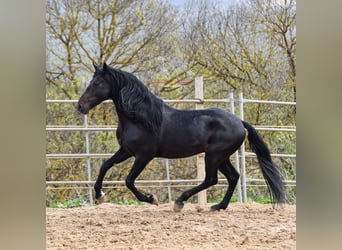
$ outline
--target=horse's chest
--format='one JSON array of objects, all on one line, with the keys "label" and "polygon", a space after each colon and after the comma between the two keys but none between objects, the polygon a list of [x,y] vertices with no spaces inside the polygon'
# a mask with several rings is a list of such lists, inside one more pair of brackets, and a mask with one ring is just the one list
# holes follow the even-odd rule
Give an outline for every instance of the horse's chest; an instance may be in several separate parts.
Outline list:
[{"label": "horse's chest", "polygon": [[151,148],[153,144],[155,144],[154,136],[148,131],[140,128],[142,127],[134,126],[130,126],[126,128],[122,127],[118,135],[118,140],[120,145],[129,152],[134,155],[136,155],[136,153],[147,149],[147,148]]}]

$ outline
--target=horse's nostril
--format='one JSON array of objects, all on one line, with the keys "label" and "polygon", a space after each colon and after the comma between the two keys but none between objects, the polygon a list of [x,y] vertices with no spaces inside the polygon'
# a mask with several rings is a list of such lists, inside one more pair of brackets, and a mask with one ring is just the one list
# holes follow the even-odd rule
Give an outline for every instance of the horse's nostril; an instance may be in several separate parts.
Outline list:
[{"label": "horse's nostril", "polygon": [[81,111],[82,107],[82,105],[81,104],[77,104],[77,110],[80,111]]},{"label": "horse's nostril", "polygon": [[84,105],[79,103],[77,105],[77,109],[80,113],[85,114],[87,114],[89,110],[87,104]]}]

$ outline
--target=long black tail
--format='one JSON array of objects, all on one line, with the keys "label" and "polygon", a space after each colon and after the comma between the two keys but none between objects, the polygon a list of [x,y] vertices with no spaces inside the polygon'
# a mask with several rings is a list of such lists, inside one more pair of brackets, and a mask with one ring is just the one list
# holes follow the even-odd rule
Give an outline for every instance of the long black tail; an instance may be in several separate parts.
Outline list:
[{"label": "long black tail", "polygon": [[261,169],[271,195],[271,199],[272,203],[285,203],[285,189],[283,177],[279,169],[272,161],[269,150],[266,144],[257,132],[251,125],[246,122],[242,121],[243,125],[248,131],[248,138],[250,146],[257,156]]}]

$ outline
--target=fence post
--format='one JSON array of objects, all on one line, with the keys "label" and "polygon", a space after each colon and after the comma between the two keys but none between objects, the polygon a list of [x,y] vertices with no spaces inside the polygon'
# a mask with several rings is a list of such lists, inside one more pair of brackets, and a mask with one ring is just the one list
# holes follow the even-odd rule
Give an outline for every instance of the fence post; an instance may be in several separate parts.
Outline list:
[{"label": "fence post", "polygon": [[[87,157],[86,155],[87,163],[87,177],[88,181],[91,181],[91,164],[89,155],[90,151],[89,147],[89,131],[87,131],[85,132],[86,146],[86,151]],[[89,192],[89,197],[90,205],[94,205],[93,198],[92,188],[89,184],[88,188]],[[84,127],[87,128],[88,128],[88,124],[87,115],[84,115]]]},{"label": "fence post", "polygon": [[[170,172],[169,163],[169,159],[165,159],[166,175],[167,180],[170,181]],[[168,191],[168,198],[170,204],[172,201],[171,187],[170,182],[167,187]]]},{"label": "fence post", "polygon": [[[200,109],[203,109],[204,92],[203,89],[203,78],[201,77],[196,77],[195,80],[195,98],[201,101],[201,102],[202,103],[194,105],[196,110]],[[204,153],[197,155],[196,159],[197,171],[197,178],[203,180],[204,180],[205,176],[205,170]],[[207,202],[207,195],[206,190],[204,190],[198,193],[198,203],[201,204],[206,204]]]},{"label": "fence post", "polygon": [[[230,112],[233,114],[235,114],[235,109],[234,96],[232,92],[230,93],[229,94],[230,108]],[[240,168],[239,155],[238,150],[234,153],[234,157],[235,167],[239,174],[240,174]],[[242,200],[241,183],[240,179],[239,178],[237,185],[238,201],[241,202]]]},{"label": "fence post", "polygon": [[[241,172],[242,190],[242,200],[243,202],[247,202],[247,198],[246,181],[246,172],[245,153],[245,143],[243,142],[240,148],[241,152]],[[243,120],[244,120],[243,99],[243,94],[241,93],[239,93],[239,102],[238,100],[239,106],[239,111],[240,119]]]}]

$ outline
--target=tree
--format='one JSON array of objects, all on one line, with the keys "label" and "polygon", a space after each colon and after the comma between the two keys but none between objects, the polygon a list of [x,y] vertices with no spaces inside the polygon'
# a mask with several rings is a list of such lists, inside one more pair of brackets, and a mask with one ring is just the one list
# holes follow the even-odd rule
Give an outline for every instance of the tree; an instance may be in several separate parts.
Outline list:
[{"label": "tree", "polygon": [[296,0],[250,0],[250,5],[256,14],[253,21],[260,26],[259,32],[261,32],[267,36],[267,39],[274,43],[279,48],[282,55],[279,59],[284,58],[286,62],[286,67],[287,77],[286,81],[293,91],[293,100],[296,101]]},{"label": "tree", "polygon": [[92,63],[99,64],[105,62],[119,69],[125,69],[133,73],[148,75],[149,71],[158,71],[162,70],[159,63],[172,51],[172,44],[170,38],[178,26],[175,12],[166,2],[153,0],[141,1],[126,0],[116,1],[99,1],[48,0],[47,5],[47,16],[46,20],[47,28],[47,84],[57,87],[69,98],[73,97],[72,91],[79,94],[78,88],[80,81],[85,82],[93,70]]},{"label": "tree", "polygon": [[[222,3],[203,0],[189,7],[190,16],[185,25],[184,43],[188,56],[188,62],[201,68],[201,73],[208,76],[212,79],[219,79],[227,83],[230,90],[238,90],[260,98],[260,93],[268,93],[268,97],[280,97],[286,99],[290,97],[279,96],[279,89],[283,89],[286,93],[290,86],[295,91],[295,51],[296,47],[295,24],[295,1],[286,1],[284,5],[279,4],[279,1],[263,0],[252,0],[247,3],[239,3],[222,7]],[[290,98],[295,100],[295,95]]]}]

